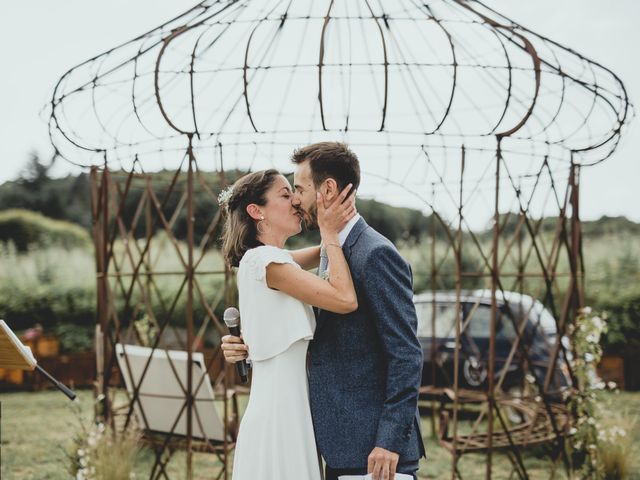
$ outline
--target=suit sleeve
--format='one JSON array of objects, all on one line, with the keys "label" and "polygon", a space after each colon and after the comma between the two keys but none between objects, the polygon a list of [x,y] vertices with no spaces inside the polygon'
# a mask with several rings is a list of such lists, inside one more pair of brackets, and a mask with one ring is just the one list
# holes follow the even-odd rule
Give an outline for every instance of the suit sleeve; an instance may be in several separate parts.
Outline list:
[{"label": "suit sleeve", "polygon": [[376,435],[376,446],[398,453],[410,438],[416,413],[423,362],[422,349],[416,334],[417,318],[413,298],[411,271],[409,265],[392,245],[382,245],[371,252],[367,262],[368,268],[365,276],[364,287],[364,294],[380,337],[387,362],[388,369],[385,400]]}]

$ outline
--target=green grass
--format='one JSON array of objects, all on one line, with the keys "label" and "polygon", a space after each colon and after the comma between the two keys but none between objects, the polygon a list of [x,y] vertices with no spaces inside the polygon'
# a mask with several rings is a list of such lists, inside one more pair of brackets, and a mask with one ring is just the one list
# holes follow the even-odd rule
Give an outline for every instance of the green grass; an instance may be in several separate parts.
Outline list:
[{"label": "green grass", "polygon": [[[1,475],[2,480],[43,479],[69,479],[70,475],[67,470],[69,463],[65,452],[71,447],[74,434],[78,431],[80,422],[70,403],[61,393],[53,391],[34,393],[13,393],[0,395],[2,412],[1,423],[1,452],[2,456]],[[632,444],[632,472],[640,472],[640,422],[634,421],[640,417],[640,394],[623,392],[605,396],[605,410],[608,416],[631,426]],[[420,479],[451,479],[451,457],[430,435],[430,418],[423,418],[423,433],[425,437],[428,459],[422,461],[419,473]],[[468,454],[460,459],[459,468],[465,479],[484,478],[486,470],[486,456],[476,454]],[[194,479],[210,479],[221,467],[212,454],[195,453],[194,458]],[[551,463],[547,458],[526,452],[524,459],[532,480],[549,478]],[[136,478],[147,478],[153,459],[151,450],[143,449],[136,460]],[[504,454],[494,454],[493,479],[509,479],[510,465]],[[169,464],[169,478],[183,479],[186,462],[184,452],[177,452]],[[87,422],[93,417],[93,394],[89,391],[79,391],[79,409]],[[633,473],[631,478],[640,479],[640,475]],[[563,473],[555,478],[566,478]]]}]

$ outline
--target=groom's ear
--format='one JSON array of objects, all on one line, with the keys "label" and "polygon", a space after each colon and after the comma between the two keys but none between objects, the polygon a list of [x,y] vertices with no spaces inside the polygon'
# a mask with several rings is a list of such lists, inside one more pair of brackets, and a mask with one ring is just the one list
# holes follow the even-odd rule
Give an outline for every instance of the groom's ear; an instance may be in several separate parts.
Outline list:
[{"label": "groom's ear", "polygon": [[334,178],[327,178],[323,183],[321,190],[325,199],[330,201],[334,199],[339,193],[337,183]]}]

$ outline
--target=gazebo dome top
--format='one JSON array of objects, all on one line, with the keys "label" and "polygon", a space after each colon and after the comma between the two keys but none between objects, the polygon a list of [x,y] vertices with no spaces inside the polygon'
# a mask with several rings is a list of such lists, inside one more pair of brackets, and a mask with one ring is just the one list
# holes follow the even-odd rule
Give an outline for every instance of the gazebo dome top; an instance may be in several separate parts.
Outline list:
[{"label": "gazebo dome top", "polygon": [[[171,21],[70,69],[60,80],[52,97],[50,129],[53,144],[63,157],[78,164],[131,168],[136,157],[145,170],[178,167],[190,141],[201,168],[225,168],[256,169],[271,166],[290,171],[289,156],[294,147],[320,140],[345,140],[359,153],[365,174],[372,192],[392,184],[422,190],[425,185],[458,180],[445,172],[464,146],[468,169],[477,164],[474,178],[483,174],[482,158],[494,158],[499,140],[501,153],[514,164],[514,175],[524,178],[540,171],[540,162],[547,161],[552,169],[566,169],[570,162],[584,165],[596,163],[610,156],[618,144],[623,126],[630,116],[630,104],[623,83],[611,70],[506,18],[476,0],[436,0],[428,2],[409,0],[348,1],[274,0],[205,0]],[[428,179],[427,162],[439,166],[440,176]]]}]

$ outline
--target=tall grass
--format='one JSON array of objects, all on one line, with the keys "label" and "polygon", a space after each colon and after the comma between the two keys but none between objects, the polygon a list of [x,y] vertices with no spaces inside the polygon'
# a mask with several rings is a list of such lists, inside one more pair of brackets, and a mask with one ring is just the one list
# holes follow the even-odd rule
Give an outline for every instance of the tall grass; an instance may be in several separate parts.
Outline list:
[{"label": "tall grass", "polygon": [[[67,249],[60,247],[33,249],[26,253],[20,253],[10,244],[0,244],[0,316],[15,330],[25,329],[39,323],[47,330],[54,330],[65,323],[88,327],[96,324],[96,269],[93,249],[77,247]],[[114,258],[108,269],[112,273],[119,269],[125,276],[110,279],[110,287],[116,300],[116,311],[125,324],[143,314],[147,304],[151,305],[154,316],[161,320],[165,317],[170,305],[177,299],[171,323],[183,324],[186,313],[186,288],[180,289],[185,277],[183,262],[188,258],[188,246],[183,242],[178,242],[177,249],[164,235],[157,235],[152,241],[140,270],[143,274],[151,270],[158,275],[152,276],[143,275],[135,283],[129,274],[139,265],[145,246],[143,241],[125,243],[118,241],[114,246]],[[218,250],[208,250],[204,255],[196,270],[196,278],[204,294],[205,301],[210,304],[220,297],[223,276],[212,272],[220,272],[224,266]],[[196,318],[203,319],[207,313],[197,293],[194,304]],[[196,247],[194,251],[195,262],[201,258],[202,252]],[[126,304],[124,299],[131,288],[132,293],[130,301]]]},{"label": "tall grass", "polygon": [[[0,315],[16,330],[24,329],[38,323],[54,331],[62,324],[82,325],[89,330],[96,322],[96,281],[94,253],[91,246],[65,248],[61,246],[34,248],[22,254],[10,243],[0,243]],[[616,345],[624,344],[638,328],[634,307],[640,300],[640,238],[630,234],[608,233],[584,239],[587,303],[597,309],[611,311],[608,340]],[[144,309],[145,298],[143,292],[147,293],[155,315],[161,320],[178,294],[184,275],[168,273],[183,271],[182,259],[187,259],[188,249],[185,242],[177,242],[177,249],[165,234],[159,233],[152,240],[143,260],[151,265],[157,274],[150,283],[145,275],[133,287],[133,295],[128,309],[120,299],[116,308],[126,322],[137,319],[135,311]],[[415,291],[431,289],[431,243],[426,237],[420,245],[408,244],[400,250],[413,267]],[[140,261],[140,255],[146,246],[144,240],[126,243],[117,240],[114,247],[114,262],[110,266],[110,272],[114,272],[116,263],[123,274],[131,273]],[[440,268],[435,289],[455,289],[455,262],[453,252],[442,240],[436,242],[436,265]],[[463,239],[462,264],[464,272],[489,272],[480,252],[469,237]],[[543,278],[528,278],[520,283],[513,277],[504,276],[503,287],[508,290],[521,290],[542,300],[545,296],[546,284]],[[221,291],[222,275],[198,274],[197,278],[209,303],[214,302]],[[197,272],[215,272],[223,269],[222,258],[216,249],[206,251]],[[131,287],[131,277],[123,277],[121,281],[111,280],[111,289],[121,299]],[[516,272],[518,268],[519,254],[515,248],[501,266],[501,273]],[[465,277],[462,287],[471,289],[488,287],[489,276],[482,278]],[[184,319],[186,308],[186,289],[177,300],[174,318],[179,323]],[[552,238],[550,233],[543,233],[538,241],[538,247],[544,252],[550,251]],[[481,252],[490,259],[491,247],[490,237],[479,236]],[[525,270],[542,273],[542,269],[535,255],[530,255]],[[553,293],[561,300],[568,277],[562,277],[557,280]],[[557,272],[568,272],[568,260],[564,254],[559,257]],[[198,299],[196,303],[196,318],[201,319],[207,314]],[[203,253],[196,247],[193,255],[197,261]],[[505,254],[507,246],[503,242],[499,251],[500,257]],[[522,251],[527,252],[532,242],[524,241]]]}]

